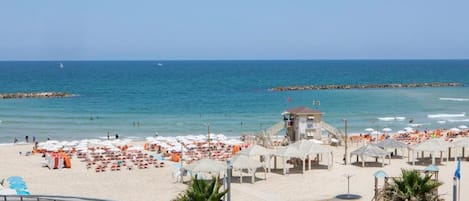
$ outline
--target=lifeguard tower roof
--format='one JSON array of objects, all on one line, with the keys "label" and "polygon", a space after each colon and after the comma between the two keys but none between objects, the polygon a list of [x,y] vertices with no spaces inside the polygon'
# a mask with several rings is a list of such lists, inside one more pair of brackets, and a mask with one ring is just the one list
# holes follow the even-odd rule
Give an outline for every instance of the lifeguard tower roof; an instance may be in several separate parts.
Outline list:
[{"label": "lifeguard tower roof", "polygon": [[302,106],[302,107],[295,108],[289,109],[287,111],[288,113],[293,114],[323,114],[321,111],[312,109],[307,107]]}]

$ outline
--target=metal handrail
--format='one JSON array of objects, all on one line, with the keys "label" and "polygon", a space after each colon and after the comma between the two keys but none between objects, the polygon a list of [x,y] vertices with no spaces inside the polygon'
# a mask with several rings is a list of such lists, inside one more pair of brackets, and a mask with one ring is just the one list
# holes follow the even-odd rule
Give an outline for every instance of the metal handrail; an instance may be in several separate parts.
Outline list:
[{"label": "metal handrail", "polygon": [[81,197],[69,196],[49,195],[0,195],[0,201],[111,201],[113,200],[103,199],[91,198]]}]

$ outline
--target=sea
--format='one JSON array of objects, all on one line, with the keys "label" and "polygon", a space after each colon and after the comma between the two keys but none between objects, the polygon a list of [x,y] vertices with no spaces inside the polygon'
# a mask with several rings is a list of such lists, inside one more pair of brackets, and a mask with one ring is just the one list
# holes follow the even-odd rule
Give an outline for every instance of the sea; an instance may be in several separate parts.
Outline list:
[{"label": "sea", "polygon": [[[143,139],[148,136],[200,135],[209,132],[233,137],[265,130],[283,119],[281,113],[288,109],[303,106],[322,111],[326,122],[342,130],[347,118],[349,133],[365,133],[366,127],[378,130],[389,128],[396,132],[407,127],[421,129],[451,128],[469,124],[469,60],[308,60],[186,61],[149,60],[145,61],[0,61],[0,93],[57,91],[70,93],[75,96],[63,98],[0,99],[0,143],[12,143],[14,138],[24,141],[26,135],[39,141],[49,138],[57,140],[76,140],[94,138],[106,138],[108,133],[112,136],[118,135],[122,138]],[[376,89],[324,90],[308,91],[271,91],[271,87],[300,85],[338,84],[419,83],[424,82],[464,82],[464,87]]]}]

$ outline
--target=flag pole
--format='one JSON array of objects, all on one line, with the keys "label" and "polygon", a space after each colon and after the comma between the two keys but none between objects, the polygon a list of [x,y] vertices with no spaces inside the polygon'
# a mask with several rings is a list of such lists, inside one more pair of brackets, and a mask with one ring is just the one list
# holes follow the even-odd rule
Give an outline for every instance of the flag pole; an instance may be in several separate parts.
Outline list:
[{"label": "flag pole", "polygon": [[457,178],[455,177],[453,177],[453,201],[457,201]]}]

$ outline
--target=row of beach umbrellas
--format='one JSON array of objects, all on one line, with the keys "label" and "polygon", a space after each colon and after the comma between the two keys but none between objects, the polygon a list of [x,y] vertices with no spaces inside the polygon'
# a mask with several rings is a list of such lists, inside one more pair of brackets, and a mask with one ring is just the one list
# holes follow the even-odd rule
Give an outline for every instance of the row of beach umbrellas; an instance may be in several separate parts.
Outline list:
[{"label": "row of beach umbrellas", "polygon": [[[461,132],[461,130],[464,130],[469,128],[465,125],[461,125],[456,128],[456,127],[450,129],[451,132]],[[410,132],[412,132],[415,130],[411,127],[406,127],[402,130],[397,131],[398,134],[402,134]],[[380,132],[372,128],[365,128],[364,131],[371,134],[380,134]],[[387,133],[394,131],[390,128],[387,127],[382,129],[383,132],[389,132]]]}]

